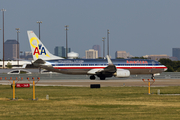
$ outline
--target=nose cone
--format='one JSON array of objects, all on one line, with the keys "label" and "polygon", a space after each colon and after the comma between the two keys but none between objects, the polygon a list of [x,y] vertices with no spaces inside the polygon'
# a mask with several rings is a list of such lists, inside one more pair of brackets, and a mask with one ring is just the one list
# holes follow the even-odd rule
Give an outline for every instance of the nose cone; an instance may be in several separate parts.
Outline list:
[{"label": "nose cone", "polygon": [[164,71],[166,71],[168,69],[165,65],[164,67]]}]

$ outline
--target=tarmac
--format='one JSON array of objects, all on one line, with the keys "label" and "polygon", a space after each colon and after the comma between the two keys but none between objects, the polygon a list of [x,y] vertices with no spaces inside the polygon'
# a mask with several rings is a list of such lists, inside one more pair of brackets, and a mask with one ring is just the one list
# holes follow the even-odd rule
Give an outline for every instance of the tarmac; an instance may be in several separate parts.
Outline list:
[{"label": "tarmac", "polygon": [[[67,86],[84,87],[88,87],[92,84],[100,84],[101,87],[118,87],[129,86],[127,87],[136,86],[140,86],[144,87],[148,86],[148,80],[144,80],[146,81],[144,82],[140,79],[135,79],[117,80],[96,80],[78,79],[68,79],[62,80],[63,79],[59,80],[41,80],[36,83],[36,86]],[[151,87],[158,87],[175,86],[180,86],[180,79],[156,79],[155,82],[152,80],[150,80],[151,84],[152,84]],[[11,85],[12,83],[12,79],[11,82],[8,80],[0,80],[0,85]],[[28,80],[24,80],[22,81],[18,81],[18,83],[29,83],[29,81]]]}]

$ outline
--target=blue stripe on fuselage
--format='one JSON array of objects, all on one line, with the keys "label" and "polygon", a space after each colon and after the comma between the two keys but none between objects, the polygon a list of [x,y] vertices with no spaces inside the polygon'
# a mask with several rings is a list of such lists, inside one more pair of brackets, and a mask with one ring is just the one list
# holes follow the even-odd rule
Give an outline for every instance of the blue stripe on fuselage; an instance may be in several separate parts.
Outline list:
[{"label": "blue stripe on fuselage", "polygon": [[[51,63],[53,67],[54,66],[68,66],[66,65],[71,66],[106,66],[108,65],[107,60],[108,59],[60,59],[58,60],[48,60],[47,62]],[[114,65],[119,66],[157,66],[162,65],[158,62],[153,60],[139,59],[111,59]]]}]

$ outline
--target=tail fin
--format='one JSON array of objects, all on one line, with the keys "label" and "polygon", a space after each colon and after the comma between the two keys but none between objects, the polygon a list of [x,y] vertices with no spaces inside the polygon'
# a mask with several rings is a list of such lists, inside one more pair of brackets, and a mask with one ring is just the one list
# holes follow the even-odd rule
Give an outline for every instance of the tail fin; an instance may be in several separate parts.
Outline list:
[{"label": "tail fin", "polygon": [[31,49],[32,55],[34,60],[40,59],[45,60],[46,60],[61,59],[63,59],[63,58],[56,56],[52,55],[46,48],[35,34],[33,31],[27,31],[28,36]]}]

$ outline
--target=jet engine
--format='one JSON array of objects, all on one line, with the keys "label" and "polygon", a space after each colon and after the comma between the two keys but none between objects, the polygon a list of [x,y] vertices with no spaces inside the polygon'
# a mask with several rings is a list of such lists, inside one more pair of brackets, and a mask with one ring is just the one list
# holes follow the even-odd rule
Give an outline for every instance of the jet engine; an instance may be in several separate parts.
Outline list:
[{"label": "jet engine", "polygon": [[121,69],[117,69],[116,73],[114,73],[114,76],[118,78],[129,77],[130,75],[130,71],[128,70]]}]

